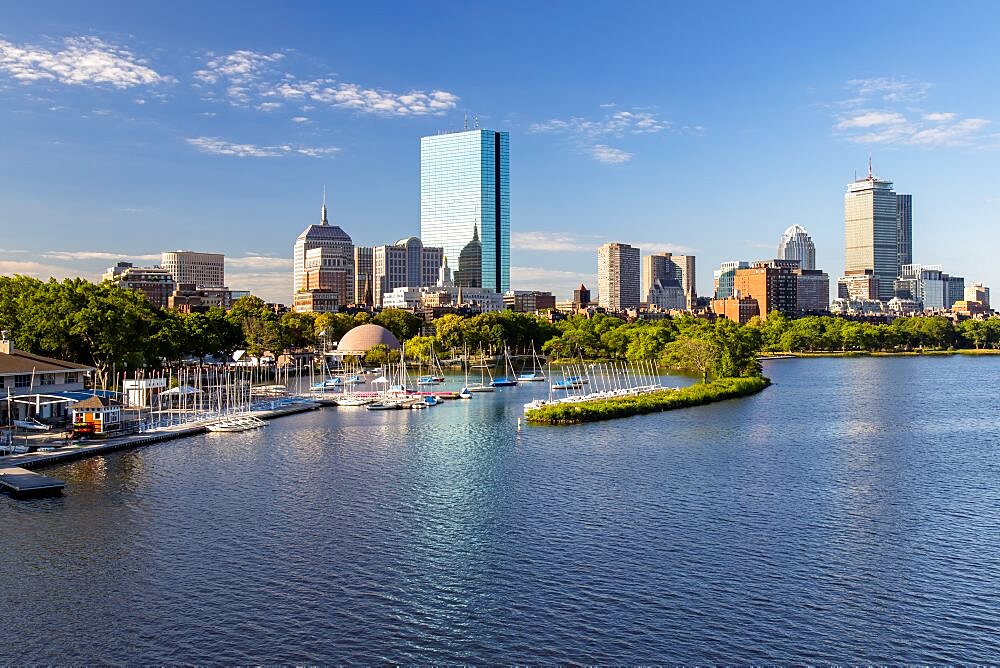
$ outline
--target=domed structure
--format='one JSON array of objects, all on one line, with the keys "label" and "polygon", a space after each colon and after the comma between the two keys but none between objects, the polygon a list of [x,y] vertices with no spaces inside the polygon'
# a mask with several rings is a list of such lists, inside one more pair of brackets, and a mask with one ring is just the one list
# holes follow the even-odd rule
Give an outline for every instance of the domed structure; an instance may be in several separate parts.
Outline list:
[{"label": "domed structure", "polygon": [[394,334],[387,329],[377,324],[364,324],[353,328],[342,337],[338,345],[338,352],[354,354],[364,354],[377,345],[384,344],[391,350],[396,350],[400,349],[400,343]]}]

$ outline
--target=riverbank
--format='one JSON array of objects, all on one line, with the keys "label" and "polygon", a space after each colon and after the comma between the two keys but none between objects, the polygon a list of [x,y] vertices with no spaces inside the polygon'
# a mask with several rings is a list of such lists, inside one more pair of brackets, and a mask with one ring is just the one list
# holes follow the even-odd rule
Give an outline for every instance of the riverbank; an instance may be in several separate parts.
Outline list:
[{"label": "riverbank", "polygon": [[775,359],[802,358],[855,357],[907,357],[963,355],[970,356],[987,356],[1000,355],[1000,349],[958,349],[954,350],[923,350],[901,351],[806,351],[786,352],[764,353],[758,358],[762,360]]},{"label": "riverbank", "polygon": [[670,389],[642,395],[564,404],[556,404],[530,410],[526,414],[527,421],[533,424],[564,425],[612,419],[707,404],[756,394],[770,385],[770,380],[765,377],[721,378],[706,384],[700,384],[678,389]]}]

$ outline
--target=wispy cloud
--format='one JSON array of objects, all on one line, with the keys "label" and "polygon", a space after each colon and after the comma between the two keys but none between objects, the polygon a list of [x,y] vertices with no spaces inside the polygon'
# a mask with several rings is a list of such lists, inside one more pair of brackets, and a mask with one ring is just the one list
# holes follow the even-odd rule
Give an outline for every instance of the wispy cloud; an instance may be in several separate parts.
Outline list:
[{"label": "wispy cloud", "polygon": [[571,117],[567,119],[553,119],[532,124],[529,128],[530,133],[557,133],[582,135],[592,138],[607,136],[623,136],[627,134],[652,134],[661,132],[670,128],[671,123],[658,117],[656,113],[645,111],[616,111],[596,120],[582,117]]},{"label": "wispy cloud", "polygon": [[835,133],[851,142],[870,145],[967,146],[995,142],[983,131],[992,121],[979,117],[966,117],[955,112],[929,111],[915,108],[916,104],[925,101],[933,87],[931,83],[902,78],[855,79],[847,82],[846,87],[854,95],[836,105],[841,111],[836,115],[833,128]]},{"label": "wispy cloud", "polygon": [[176,81],[173,77],[160,74],[149,66],[145,60],[138,58],[127,48],[106,42],[96,36],[66,37],[60,50],[25,44],[20,45],[0,39],[0,71],[5,71],[14,79],[22,82],[53,81],[67,85],[90,86],[108,86],[119,89],[169,83]]},{"label": "wispy cloud", "polygon": [[311,78],[298,76],[290,71],[284,53],[261,53],[242,50],[220,56],[210,55],[203,68],[194,73],[197,84],[210,99],[224,98],[236,106],[253,106],[264,111],[272,111],[284,103],[297,105],[302,112],[320,105],[383,116],[413,116],[442,115],[455,108],[459,99],[456,94],[443,90],[413,90],[401,92],[342,81],[332,77]]},{"label": "wispy cloud", "polygon": [[590,155],[598,161],[605,164],[620,164],[632,160],[633,154],[623,150],[602,144],[599,144],[589,148]]},{"label": "wispy cloud", "polygon": [[591,273],[556,270],[539,267],[511,266],[510,270],[511,284],[512,289],[523,290],[539,290],[550,291],[558,297],[568,297],[581,283],[596,287],[596,273]]},{"label": "wispy cloud", "polygon": [[594,252],[602,242],[602,237],[595,235],[583,235],[571,233],[539,231],[528,231],[526,232],[512,232],[510,243],[512,249],[519,250],[565,252]]},{"label": "wispy cloud", "polygon": [[255,254],[249,254],[242,257],[230,257],[226,258],[226,263],[227,267],[233,267],[255,269],[269,269],[291,271],[293,262],[292,258],[275,257]]},{"label": "wispy cloud", "polygon": [[293,155],[301,155],[316,158],[327,158],[332,157],[341,149],[334,147],[314,147],[290,144],[272,145],[261,145],[229,142],[220,138],[204,137],[189,138],[185,141],[200,151],[209,154],[242,157],[279,157]]},{"label": "wispy cloud", "polygon": [[161,257],[159,253],[153,254],[148,254],[132,255],[121,253],[117,253],[102,251],[49,251],[42,254],[45,258],[58,261],[64,261],[71,262],[75,261],[98,260],[114,261],[125,260],[152,261],[159,261]]}]

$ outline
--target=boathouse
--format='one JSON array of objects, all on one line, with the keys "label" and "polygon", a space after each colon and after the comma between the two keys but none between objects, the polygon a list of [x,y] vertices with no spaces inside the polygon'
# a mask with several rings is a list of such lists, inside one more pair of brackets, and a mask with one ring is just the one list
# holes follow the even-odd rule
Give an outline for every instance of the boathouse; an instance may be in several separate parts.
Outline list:
[{"label": "boathouse", "polygon": [[73,426],[74,436],[104,436],[110,433],[116,433],[120,431],[122,426],[122,403],[108,397],[95,395],[78,402],[72,406]]}]

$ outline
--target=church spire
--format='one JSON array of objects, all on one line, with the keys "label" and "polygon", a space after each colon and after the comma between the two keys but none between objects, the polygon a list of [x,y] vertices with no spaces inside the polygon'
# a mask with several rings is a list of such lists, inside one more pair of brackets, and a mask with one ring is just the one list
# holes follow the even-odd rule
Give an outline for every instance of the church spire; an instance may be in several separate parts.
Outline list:
[{"label": "church spire", "polygon": [[328,215],[326,201],[326,189],[324,184],[323,191],[323,203],[321,211],[321,225],[328,225]]}]

